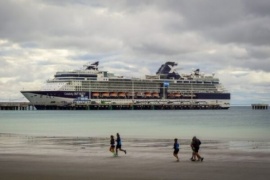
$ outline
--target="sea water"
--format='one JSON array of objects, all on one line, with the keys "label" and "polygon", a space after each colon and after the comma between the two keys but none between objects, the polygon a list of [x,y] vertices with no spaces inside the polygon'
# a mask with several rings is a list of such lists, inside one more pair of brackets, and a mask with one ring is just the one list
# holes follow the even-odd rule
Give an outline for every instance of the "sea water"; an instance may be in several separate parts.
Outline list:
[{"label": "sea water", "polygon": [[6,133],[27,135],[36,136],[67,136],[90,137],[108,137],[119,132],[122,137],[135,138],[170,138],[189,139],[194,136],[204,139],[215,140],[239,140],[270,141],[270,110],[252,110],[251,107],[232,107],[228,110],[126,110],[68,111],[0,111],[0,133]]}]

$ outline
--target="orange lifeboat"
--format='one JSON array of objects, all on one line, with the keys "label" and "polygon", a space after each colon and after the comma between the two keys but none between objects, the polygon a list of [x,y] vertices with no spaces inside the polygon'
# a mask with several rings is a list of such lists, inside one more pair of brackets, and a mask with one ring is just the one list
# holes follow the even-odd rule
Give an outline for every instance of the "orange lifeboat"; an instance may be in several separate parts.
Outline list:
[{"label": "orange lifeboat", "polygon": [[110,96],[108,92],[103,92],[102,95],[102,97],[109,97]]},{"label": "orange lifeboat", "polygon": [[144,93],[145,97],[147,97],[148,98],[152,96],[150,92],[146,92]]},{"label": "orange lifeboat", "polygon": [[92,95],[92,97],[99,97],[100,94],[97,92],[93,92]]},{"label": "orange lifeboat", "polygon": [[110,95],[110,97],[118,97],[117,92],[111,92]]},{"label": "orange lifeboat", "polygon": [[181,94],[179,93],[174,93],[174,97],[177,98],[181,97]]},{"label": "orange lifeboat", "polygon": [[126,93],[125,92],[121,92],[117,95],[120,97],[126,97]]},{"label": "orange lifeboat", "polygon": [[151,94],[153,95],[152,96],[156,98],[159,98],[159,93],[155,92]]},{"label": "orange lifeboat", "polygon": [[169,93],[168,96],[168,98],[174,98],[174,93]]}]

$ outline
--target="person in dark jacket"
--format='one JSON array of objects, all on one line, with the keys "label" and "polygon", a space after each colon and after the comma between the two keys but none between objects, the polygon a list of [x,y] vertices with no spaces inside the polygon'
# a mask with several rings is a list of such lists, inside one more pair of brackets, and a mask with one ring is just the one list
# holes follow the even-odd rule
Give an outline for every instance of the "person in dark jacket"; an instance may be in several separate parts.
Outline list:
[{"label": "person in dark jacket", "polygon": [[176,158],[177,160],[175,161],[179,162],[178,151],[179,153],[180,144],[179,146],[178,140],[176,137],[174,140],[174,144],[173,148],[174,150],[173,154]]},{"label": "person in dark jacket", "polygon": [[117,133],[117,137],[116,142],[117,143],[116,148],[116,156],[118,156],[118,149],[121,151],[125,152],[126,155],[127,151],[121,148],[122,146],[122,144],[121,139],[119,133]]},{"label": "person in dark jacket", "polygon": [[198,160],[199,161],[203,161],[204,158],[199,155],[199,151],[201,143],[201,142],[198,138],[197,139],[195,135],[192,139],[191,146],[191,147],[193,151],[191,161],[195,161],[197,156]]},{"label": "person in dark jacket", "polygon": [[192,161],[196,161],[195,149],[193,145],[194,143],[193,144],[193,140],[192,138],[190,145],[190,146],[192,150],[192,155],[190,159]]}]

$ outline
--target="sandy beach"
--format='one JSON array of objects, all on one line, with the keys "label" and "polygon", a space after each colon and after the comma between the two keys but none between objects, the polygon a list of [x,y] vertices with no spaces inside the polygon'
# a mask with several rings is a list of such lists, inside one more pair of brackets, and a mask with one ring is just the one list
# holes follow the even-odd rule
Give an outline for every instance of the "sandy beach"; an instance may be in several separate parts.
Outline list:
[{"label": "sandy beach", "polygon": [[202,162],[190,162],[191,151],[189,146],[190,140],[180,140],[181,146],[180,155],[180,162],[176,162],[172,155],[173,149],[172,150],[173,141],[169,139],[133,139],[131,138],[123,140],[123,148],[127,150],[127,154],[120,152],[118,157],[114,157],[109,151],[109,138],[69,137],[36,137],[6,134],[0,134],[0,169],[1,179],[75,179],[225,179],[243,179],[247,180],[252,179],[268,179],[270,176],[270,151],[268,142],[238,142],[220,141],[202,140],[202,144],[200,154],[206,159]]}]

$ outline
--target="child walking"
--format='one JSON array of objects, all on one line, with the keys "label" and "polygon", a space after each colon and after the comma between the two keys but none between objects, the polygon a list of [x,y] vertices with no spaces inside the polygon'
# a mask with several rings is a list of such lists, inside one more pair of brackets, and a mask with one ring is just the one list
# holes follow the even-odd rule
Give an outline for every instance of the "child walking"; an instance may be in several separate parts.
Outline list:
[{"label": "child walking", "polygon": [[173,148],[174,150],[173,154],[176,158],[177,160],[175,161],[179,162],[179,158],[178,155],[180,144],[179,146],[178,140],[176,137],[174,140],[174,144]]}]

